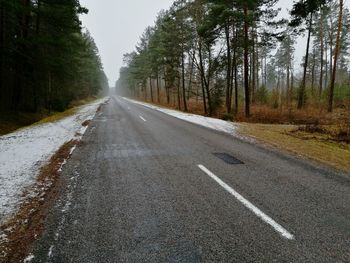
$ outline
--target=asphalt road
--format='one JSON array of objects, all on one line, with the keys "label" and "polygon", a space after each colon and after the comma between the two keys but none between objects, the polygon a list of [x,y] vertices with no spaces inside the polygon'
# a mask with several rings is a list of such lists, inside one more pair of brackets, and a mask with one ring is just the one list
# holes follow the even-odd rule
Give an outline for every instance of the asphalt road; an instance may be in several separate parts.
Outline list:
[{"label": "asphalt road", "polygon": [[[75,151],[62,173],[65,183],[57,203],[48,216],[45,233],[35,244],[33,262],[276,262],[350,262],[350,177],[323,168],[291,156],[215,131],[186,122],[117,97],[112,97],[109,103],[93,121],[86,133],[81,144]],[[223,160],[219,154],[228,154],[230,158]]]}]

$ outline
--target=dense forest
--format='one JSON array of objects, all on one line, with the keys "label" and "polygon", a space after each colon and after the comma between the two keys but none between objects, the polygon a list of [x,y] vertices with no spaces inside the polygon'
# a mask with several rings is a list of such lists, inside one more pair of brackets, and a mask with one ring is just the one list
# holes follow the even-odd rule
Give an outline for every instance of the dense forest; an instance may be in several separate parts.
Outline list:
[{"label": "dense forest", "polygon": [[88,32],[83,32],[79,16],[89,11],[80,5],[78,0],[0,0],[0,113],[24,111],[28,112],[49,111],[61,111],[67,108],[71,101],[98,94],[99,92],[108,88],[107,78],[104,73],[96,45]]},{"label": "dense forest", "polygon": [[[234,118],[239,111],[247,117],[251,115],[253,107],[266,107],[288,113],[306,110],[312,108],[330,112],[337,108],[348,108],[350,100],[350,58],[349,54],[350,36],[350,14],[343,1],[311,0],[294,1],[293,6],[288,7],[290,15],[281,19],[280,10],[276,6],[278,0],[229,1],[225,0],[176,0],[170,9],[159,13],[154,26],[148,27],[140,39],[135,51],[124,56],[125,67],[120,70],[120,77],[116,84],[117,91],[124,95],[157,103],[171,105],[187,112],[192,105],[200,105],[203,114],[213,115],[220,111],[226,118]],[[306,42],[302,64],[298,65],[295,57],[298,38]]]}]

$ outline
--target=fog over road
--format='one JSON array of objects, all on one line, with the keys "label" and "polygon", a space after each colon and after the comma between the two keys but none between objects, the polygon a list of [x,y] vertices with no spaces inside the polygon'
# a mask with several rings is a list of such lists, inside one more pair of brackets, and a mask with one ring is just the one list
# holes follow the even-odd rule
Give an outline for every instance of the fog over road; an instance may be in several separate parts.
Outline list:
[{"label": "fog over road", "polygon": [[118,97],[111,97],[110,101],[92,122],[83,139],[62,171],[64,182],[57,202],[50,212],[44,234],[35,244],[33,262],[273,262],[350,262],[350,181],[348,177],[316,166],[294,157],[212,130],[183,121]]}]

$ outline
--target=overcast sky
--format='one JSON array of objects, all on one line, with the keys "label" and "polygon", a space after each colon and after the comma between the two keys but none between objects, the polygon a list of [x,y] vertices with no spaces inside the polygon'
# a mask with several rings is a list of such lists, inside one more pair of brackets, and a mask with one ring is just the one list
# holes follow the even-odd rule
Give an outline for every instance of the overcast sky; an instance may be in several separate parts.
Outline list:
[{"label": "overcast sky", "polygon": [[111,86],[113,86],[119,75],[119,70],[122,65],[123,54],[133,51],[137,43],[140,36],[146,27],[153,24],[159,11],[167,8],[171,6],[173,0],[81,0],[81,5],[89,8],[89,14],[81,17],[84,25],[92,34],[99,49],[103,64]]},{"label": "overcast sky", "polygon": [[[113,86],[119,75],[119,70],[123,63],[123,54],[133,51],[135,46],[144,30],[148,26],[153,25],[157,15],[160,10],[169,8],[174,0],[84,0],[80,0],[81,4],[89,9],[89,14],[81,17],[84,25],[91,33],[94,38],[99,49],[103,64],[111,86]],[[287,8],[291,8],[293,0],[280,0],[278,5],[283,8],[281,16],[288,18]],[[298,64],[302,56],[305,44],[301,38],[296,48],[297,52],[296,58]],[[349,0],[345,0],[346,6],[350,7]]]}]

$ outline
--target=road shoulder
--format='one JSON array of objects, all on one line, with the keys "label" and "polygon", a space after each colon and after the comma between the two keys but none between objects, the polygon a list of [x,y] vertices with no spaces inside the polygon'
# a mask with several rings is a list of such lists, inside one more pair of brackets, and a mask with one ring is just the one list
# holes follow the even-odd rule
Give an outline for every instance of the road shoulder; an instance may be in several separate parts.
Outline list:
[{"label": "road shoulder", "polygon": [[0,177],[2,184],[0,188],[0,211],[2,216],[0,224],[0,262],[21,262],[28,252],[33,241],[39,237],[44,228],[43,222],[60,189],[61,181],[60,172],[70,157],[86,131],[91,120],[100,109],[102,104],[106,103],[106,99],[102,99],[79,108],[75,114],[62,119],[38,123],[38,124],[5,136],[0,137],[0,143],[3,147],[0,156],[0,163],[2,167]]}]

